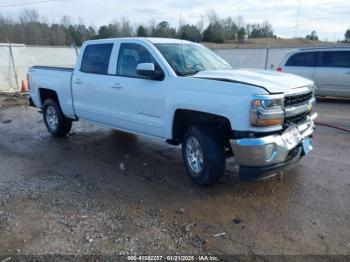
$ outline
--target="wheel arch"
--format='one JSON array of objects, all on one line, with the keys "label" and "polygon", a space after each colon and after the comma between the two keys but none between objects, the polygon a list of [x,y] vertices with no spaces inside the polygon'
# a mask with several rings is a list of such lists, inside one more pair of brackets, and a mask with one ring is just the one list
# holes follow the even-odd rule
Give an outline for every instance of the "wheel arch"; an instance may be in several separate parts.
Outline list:
[{"label": "wheel arch", "polygon": [[44,104],[46,99],[51,99],[55,100],[58,104],[60,107],[60,103],[57,92],[51,89],[43,88],[39,88],[39,94],[41,106],[42,108]]},{"label": "wheel arch", "polygon": [[171,124],[171,139],[166,140],[171,144],[178,145],[182,142],[182,139],[186,131],[191,125],[200,126],[210,126],[217,129],[223,139],[228,141],[231,135],[231,131],[232,129],[230,121],[227,117],[207,112],[187,109],[179,109],[181,108],[175,110],[173,116]]}]

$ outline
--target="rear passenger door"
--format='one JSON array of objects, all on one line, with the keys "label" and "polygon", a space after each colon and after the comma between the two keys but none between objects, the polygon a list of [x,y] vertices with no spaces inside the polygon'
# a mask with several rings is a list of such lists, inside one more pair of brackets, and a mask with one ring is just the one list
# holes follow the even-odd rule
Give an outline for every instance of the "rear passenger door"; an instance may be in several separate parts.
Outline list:
[{"label": "rear passenger door", "polygon": [[317,95],[333,96],[346,97],[350,97],[350,51],[322,51],[318,66],[315,71],[315,78],[318,88]]},{"label": "rear passenger door", "polygon": [[101,44],[90,44],[85,47],[80,66],[78,64],[73,74],[72,83],[72,87],[74,106],[75,111],[78,117],[81,118],[99,123],[108,124],[110,120],[109,113],[109,97],[111,90],[109,86],[108,71],[109,70],[110,58],[113,47],[113,43],[105,43]]},{"label": "rear passenger door", "polygon": [[286,62],[284,70],[285,72],[295,74],[309,79],[313,81],[314,81],[314,73],[317,59],[318,55],[318,52],[301,52],[299,53],[293,54]]}]

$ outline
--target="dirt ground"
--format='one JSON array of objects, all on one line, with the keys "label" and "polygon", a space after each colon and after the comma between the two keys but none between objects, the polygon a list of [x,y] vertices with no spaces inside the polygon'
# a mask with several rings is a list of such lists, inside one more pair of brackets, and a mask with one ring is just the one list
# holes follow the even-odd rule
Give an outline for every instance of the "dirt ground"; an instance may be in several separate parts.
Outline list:
[{"label": "dirt ground", "polygon": [[[74,123],[72,131],[67,138],[53,138],[45,129],[41,114],[16,99],[1,97],[0,105],[0,255],[84,254],[105,255],[128,254],[270,254],[289,254],[350,255],[350,134],[319,125],[314,136],[314,150],[297,165],[285,172],[282,180],[273,179],[262,182],[241,182],[232,162],[228,162],[228,171],[214,188],[203,188],[194,184],[186,174],[182,161],[179,147],[173,147],[159,141],[128,135],[81,122]],[[331,121],[345,127],[350,124],[350,102],[321,100],[318,106],[320,120]]]}]

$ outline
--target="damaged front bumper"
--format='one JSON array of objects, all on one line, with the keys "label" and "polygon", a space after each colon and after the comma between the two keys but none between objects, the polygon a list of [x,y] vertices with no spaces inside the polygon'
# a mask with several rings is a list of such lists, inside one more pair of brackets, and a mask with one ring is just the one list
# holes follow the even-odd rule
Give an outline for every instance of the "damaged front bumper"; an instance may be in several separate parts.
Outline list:
[{"label": "damaged front bumper", "polygon": [[317,113],[312,114],[314,115],[309,116],[305,122],[296,126],[290,128],[280,135],[277,134],[259,138],[247,138],[230,141],[235,158],[240,168],[240,175],[242,179],[249,180],[261,180],[275,175],[282,169],[299,161],[302,156],[308,153],[312,149],[311,142],[311,138],[315,128],[313,120],[317,117]]}]

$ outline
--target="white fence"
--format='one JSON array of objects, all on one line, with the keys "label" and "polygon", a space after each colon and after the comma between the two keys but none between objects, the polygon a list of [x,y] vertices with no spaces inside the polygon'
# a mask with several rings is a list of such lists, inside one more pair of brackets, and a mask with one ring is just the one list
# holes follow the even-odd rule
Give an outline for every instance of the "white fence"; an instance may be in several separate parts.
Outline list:
[{"label": "white fence", "polygon": [[268,69],[275,69],[279,66],[281,61],[287,52],[296,49],[294,48],[278,48],[268,49],[263,48],[259,49],[216,49],[214,50],[217,54],[223,58],[234,68],[245,68]]},{"label": "white fence", "polygon": [[[19,91],[21,87],[21,81],[25,79],[28,68],[34,65],[41,65],[56,66],[71,67],[75,64],[76,58],[76,52],[74,48],[64,47],[47,47],[29,46],[13,44],[11,45],[12,55],[8,44],[0,44],[0,91]],[[16,79],[18,83],[17,86]]]},{"label": "white fence", "polygon": [[[74,66],[77,56],[75,48],[65,47],[45,47],[18,45],[16,44],[11,45],[12,53],[12,57],[11,54],[9,44],[0,44],[0,91],[19,91],[21,88],[21,81],[25,79],[28,68],[34,65],[59,66],[68,67]],[[235,68],[242,68],[273,69],[278,66],[282,58],[290,49],[284,48],[278,49],[213,49],[217,54],[223,58]]]}]

